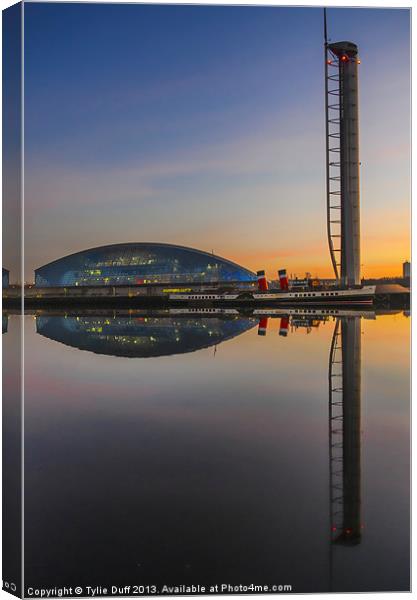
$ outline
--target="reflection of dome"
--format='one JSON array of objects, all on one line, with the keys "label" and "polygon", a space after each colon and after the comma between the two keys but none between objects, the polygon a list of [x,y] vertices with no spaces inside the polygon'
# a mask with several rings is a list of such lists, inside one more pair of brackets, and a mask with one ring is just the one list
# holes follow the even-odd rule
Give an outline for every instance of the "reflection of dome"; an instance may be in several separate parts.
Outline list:
[{"label": "reflection of dome", "polygon": [[35,270],[35,281],[37,286],[44,287],[50,286],[121,285],[131,285],[147,283],[180,283],[230,281],[240,282],[257,280],[255,274],[233,262],[209,253],[181,246],[157,243],[125,243],[93,248],[61,258]]},{"label": "reflection of dome", "polygon": [[73,316],[69,317],[55,316],[38,316],[36,320],[37,332],[46,337],[80,349],[100,354],[128,357],[152,357],[190,352],[215,345],[241,334],[255,325],[256,320],[232,316],[210,317],[198,318],[200,317],[178,316],[173,317],[157,316],[126,317],[120,316]]}]

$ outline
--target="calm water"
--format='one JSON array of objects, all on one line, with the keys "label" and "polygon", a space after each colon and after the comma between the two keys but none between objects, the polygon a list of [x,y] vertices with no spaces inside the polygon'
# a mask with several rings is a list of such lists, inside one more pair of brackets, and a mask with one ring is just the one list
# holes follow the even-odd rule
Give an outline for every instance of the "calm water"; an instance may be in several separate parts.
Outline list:
[{"label": "calm water", "polygon": [[[373,317],[263,319],[239,316],[117,314],[25,317],[25,530],[26,586],[222,584],[291,584],[294,592],[409,590],[409,318],[400,313]],[[3,344],[16,348],[20,317],[11,315],[3,325]],[[16,364],[11,358],[8,367],[12,374]]]}]

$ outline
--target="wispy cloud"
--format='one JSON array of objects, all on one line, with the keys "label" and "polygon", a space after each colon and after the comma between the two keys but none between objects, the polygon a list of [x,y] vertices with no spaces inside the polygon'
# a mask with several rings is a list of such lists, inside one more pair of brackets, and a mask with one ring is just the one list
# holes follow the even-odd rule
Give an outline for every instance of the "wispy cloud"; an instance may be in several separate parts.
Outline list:
[{"label": "wispy cloud", "polygon": [[95,204],[105,205],[109,202],[129,200],[135,198],[145,200],[168,192],[161,192],[160,186],[175,178],[192,177],[199,175],[225,176],[265,176],[272,175],[286,182],[297,177],[302,164],[305,177],[312,173],[310,156],[316,156],[320,149],[313,134],[305,133],[296,137],[289,136],[288,132],[276,130],[265,135],[264,131],[252,136],[241,136],[233,141],[205,146],[183,153],[181,157],[175,154],[167,160],[141,161],[121,167],[117,166],[105,169],[96,167],[80,168],[62,166],[33,160],[26,177],[27,210],[51,209],[64,207],[66,199],[71,198],[72,202],[82,201],[84,205]]}]

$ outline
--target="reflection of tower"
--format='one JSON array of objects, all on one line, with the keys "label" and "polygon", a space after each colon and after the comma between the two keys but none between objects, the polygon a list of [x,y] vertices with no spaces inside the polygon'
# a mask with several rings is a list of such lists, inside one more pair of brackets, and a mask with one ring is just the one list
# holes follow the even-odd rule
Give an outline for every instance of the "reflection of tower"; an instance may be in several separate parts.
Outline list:
[{"label": "reflection of tower", "polygon": [[329,247],[335,276],[345,286],[360,285],[360,202],[359,179],[359,131],[358,106],[358,47],[352,42],[327,43],[326,15],[325,15],[325,81],[326,119],[327,225]]},{"label": "reflection of tower", "polygon": [[355,545],[361,541],[361,443],[360,438],[361,416],[361,320],[357,317],[344,317],[336,321],[330,353],[329,368],[329,440],[330,462],[330,502],[332,542],[345,545]]}]

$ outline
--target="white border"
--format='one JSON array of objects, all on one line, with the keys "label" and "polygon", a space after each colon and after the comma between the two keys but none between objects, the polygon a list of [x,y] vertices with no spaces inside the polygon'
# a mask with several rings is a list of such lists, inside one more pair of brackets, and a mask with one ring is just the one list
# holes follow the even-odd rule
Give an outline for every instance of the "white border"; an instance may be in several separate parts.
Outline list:
[{"label": "white border", "polygon": [[[239,0],[228,0],[222,2],[218,0],[206,0],[200,4],[213,5],[250,5],[273,6],[304,7],[313,6],[322,7],[325,3],[326,7],[349,8],[361,7],[366,8],[412,8],[411,0],[407,2],[396,0],[352,0],[345,4],[333,2],[324,3],[319,0],[309,0],[302,2],[291,0],[282,3],[269,0],[246,2]],[[25,2],[38,0],[23,0],[22,5],[22,93],[21,103],[22,137],[21,177],[22,195],[21,199],[22,215],[22,231],[21,254],[22,286],[24,286],[24,6]],[[23,567],[24,547],[24,414],[24,327],[22,323],[21,339],[22,345],[22,453],[22,589],[24,589]],[[154,0],[147,2],[123,2],[123,0],[89,0],[96,3],[123,4],[199,4],[194,0],[184,0],[177,2],[170,0]],[[411,76],[414,71],[413,67],[416,63],[416,51],[412,36],[414,17],[413,10],[411,10]],[[17,3],[11,0],[0,0],[0,6],[2,10]],[[411,160],[411,193],[414,189],[414,181],[412,176],[414,171],[414,158],[412,153]],[[415,571],[416,561],[411,553],[412,581]],[[11,595],[0,590],[0,600],[10,599]],[[412,254],[416,257],[415,251],[417,243],[412,235]],[[374,598],[385,598],[388,592],[383,593],[373,593]],[[363,593],[354,594],[344,593],[343,598],[354,598]],[[414,78],[411,77],[411,101],[414,97]],[[329,598],[336,594],[314,594],[315,597]],[[411,421],[411,434],[417,434],[417,426]],[[417,363],[417,359],[412,353],[412,373]],[[412,258],[412,275],[413,281],[417,271]],[[244,596],[248,598],[266,598],[272,594],[266,596],[258,595]],[[390,593],[390,597],[399,598],[403,593]],[[415,461],[412,461],[412,476],[416,471]],[[416,508],[417,504],[412,496],[412,511]],[[412,328],[413,338],[417,327],[412,321]],[[294,594],[278,594],[272,596],[283,596],[288,597]],[[415,128],[412,119],[412,141]],[[415,534],[415,527],[412,519],[412,534]],[[68,2],[68,0],[50,0],[54,2]],[[238,595],[228,596],[220,597],[233,599]],[[412,210],[411,227],[414,223],[414,216]],[[74,0],[78,2],[84,2],[88,0]],[[23,293],[22,295],[22,312],[23,308]],[[414,103],[410,102],[412,109]],[[0,559],[1,557],[1,544],[0,546]]]}]

